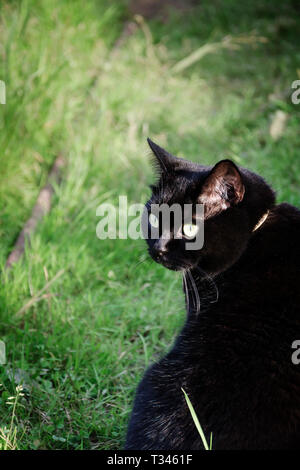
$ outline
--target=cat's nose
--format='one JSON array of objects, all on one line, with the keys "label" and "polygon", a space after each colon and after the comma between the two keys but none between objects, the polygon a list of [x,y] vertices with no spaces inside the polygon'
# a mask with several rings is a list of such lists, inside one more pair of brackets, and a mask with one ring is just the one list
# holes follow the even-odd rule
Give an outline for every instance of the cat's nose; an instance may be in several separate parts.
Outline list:
[{"label": "cat's nose", "polygon": [[167,246],[168,240],[164,240],[161,239],[157,240],[154,246],[154,249],[157,256],[160,257],[164,255],[168,250],[167,251]]}]

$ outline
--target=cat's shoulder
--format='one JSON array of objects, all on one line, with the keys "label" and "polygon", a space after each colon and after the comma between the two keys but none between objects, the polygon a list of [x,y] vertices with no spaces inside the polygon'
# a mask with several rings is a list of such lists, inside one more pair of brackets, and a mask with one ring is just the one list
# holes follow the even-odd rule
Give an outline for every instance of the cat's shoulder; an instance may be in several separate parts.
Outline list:
[{"label": "cat's shoulder", "polygon": [[295,227],[293,228],[300,229],[300,210],[296,207],[290,204],[286,203],[281,203],[276,206],[273,212],[275,217],[277,218],[277,222],[282,225],[286,225],[287,224],[291,227]]},{"label": "cat's shoulder", "polygon": [[277,204],[276,207],[279,212],[286,215],[297,216],[299,219],[300,215],[300,209],[288,203],[284,202],[283,203]]}]

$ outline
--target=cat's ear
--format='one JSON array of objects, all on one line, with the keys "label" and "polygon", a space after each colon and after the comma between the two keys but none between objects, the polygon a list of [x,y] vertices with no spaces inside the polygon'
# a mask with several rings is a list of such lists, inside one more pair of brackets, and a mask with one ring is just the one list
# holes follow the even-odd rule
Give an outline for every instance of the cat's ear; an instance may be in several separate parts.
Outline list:
[{"label": "cat's ear", "polygon": [[153,163],[156,170],[158,170],[159,176],[163,173],[167,173],[171,171],[177,166],[177,163],[179,159],[173,156],[161,147],[156,144],[149,138],[147,138],[147,141],[153,153]]},{"label": "cat's ear", "polygon": [[207,210],[212,215],[240,203],[243,199],[245,192],[242,176],[237,166],[231,160],[223,160],[216,164],[207,177],[202,187],[201,193],[199,196],[199,202],[200,202],[207,206]]}]

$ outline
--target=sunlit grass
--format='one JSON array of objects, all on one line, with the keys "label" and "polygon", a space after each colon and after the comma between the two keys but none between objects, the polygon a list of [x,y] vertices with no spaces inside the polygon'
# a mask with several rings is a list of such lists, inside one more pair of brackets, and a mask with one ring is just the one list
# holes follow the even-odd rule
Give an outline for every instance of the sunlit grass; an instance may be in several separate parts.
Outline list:
[{"label": "sunlit grass", "polygon": [[[18,385],[15,391],[15,395],[7,398],[5,405],[10,408],[10,421],[8,426],[0,426],[0,450],[16,450],[17,448],[18,435],[17,418],[17,412],[18,406],[24,406],[20,404],[20,399],[25,395],[22,393],[23,389],[22,385]],[[1,389],[1,383],[0,385],[0,391]],[[4,395],[2,394],[2,400]],[[22,437],[20,435],[20,440]]]}]

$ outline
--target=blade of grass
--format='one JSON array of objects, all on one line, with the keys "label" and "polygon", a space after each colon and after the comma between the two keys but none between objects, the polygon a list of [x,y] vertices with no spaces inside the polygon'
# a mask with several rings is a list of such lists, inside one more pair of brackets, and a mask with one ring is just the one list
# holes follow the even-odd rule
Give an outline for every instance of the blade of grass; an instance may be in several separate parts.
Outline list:
[{"label": "blade of grass", "polygon": [[183,391],[184,395],[195,425],[200,435],[202,442],[204,446],[205,450],[212,450],[212,433],[210,436],[210,443],[209,447],[208,444],[198,418],[195,411],[193,406],[187,394],[183,388],[180,389]]},{"label": "blade of grass", "polygon": [[61,269],[50,281],[46,283],[44,287],[40,290],[39,290],[37,294],[24,305],[16,314],[16,316],[22,315],[25,312],[35,303],[45,297],[42,296],[41,298],[41,294],[47,289],[60,277],[64,274],[66,270],[65,269]]}]

